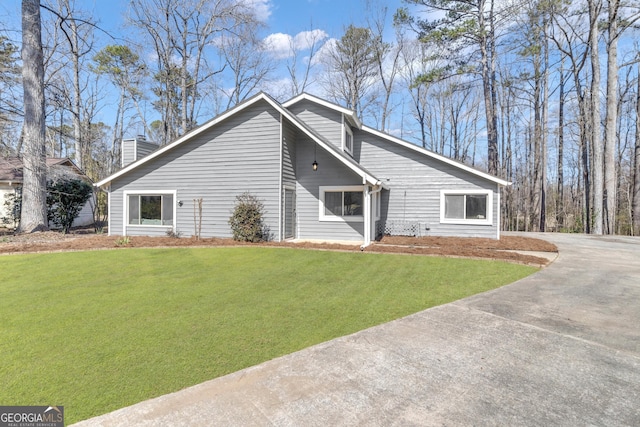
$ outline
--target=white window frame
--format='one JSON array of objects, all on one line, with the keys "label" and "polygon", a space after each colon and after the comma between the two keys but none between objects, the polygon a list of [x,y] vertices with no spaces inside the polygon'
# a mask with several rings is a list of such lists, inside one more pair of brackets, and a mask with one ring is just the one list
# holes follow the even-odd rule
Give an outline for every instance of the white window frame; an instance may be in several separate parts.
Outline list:
[{"label": "white window frame", "polygon": [[[364,185],[357,185],[353,186],[319,186],[319,220],[322,221],[345,222],[364,222],[364,215],[365,209],[364,205],[365,201],[364,190]],[[363,215],[353,216],[339,216],[327,214],[325,212],[325,192],[363,192],[363,208],[362,206]]]},{"label": "white window frame", "polygon": [[[447,224],[474,225],[493,225],[493,190],[441,190],[440,195],[440,223]],[[487,195],[487,214],[485,219],[459,219],[445,218],[445,199],[447,195]],[[466,197],[464,211],[466,212]]]},{"label": "white window frame", "polygon": [[[349,155],[353,156],[353,148],[354,140],[353,133],[349,125],[345,123],[344,124],[344,130],[342,138],[342,145],[343,151],[347,152]],[[351,136],[350,137],[351,143],[350,148],[347,144],[347,135]]]},{"label": "white window frame", "polygon": [[[133,191],[123,191],[123,222],[125,231],[129,227],[161,228],[173,228],[175,231],[177,214],[177,190],[137,190]],[[173,219],[171,225],[164,224],[129,224],[129,196],[164,196],[169,195],[173,196]]]}]

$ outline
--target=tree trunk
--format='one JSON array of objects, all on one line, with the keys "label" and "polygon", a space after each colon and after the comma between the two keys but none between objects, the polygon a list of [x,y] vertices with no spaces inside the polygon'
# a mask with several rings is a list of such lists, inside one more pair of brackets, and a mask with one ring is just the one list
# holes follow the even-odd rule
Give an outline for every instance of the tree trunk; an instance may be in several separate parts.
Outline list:
[{"label": "tree trunk", "polygon": [[40,6],[38,0],[22,0],[22,57],[23,65],[22,69],[24,96],[24,136],[22,204],[19,232],[30,232],[48,230],[46,195],[45,124],[44,93],[44,72],[41,30]]},{"label": "tree trunk", "polygon": [[[640,235],[640,78],[637,78],[638,82],[636,98],[636,127],[635,142],[633,162],[633,172],[634,176],[632,202],[632,227],[634,236]],[[638,67],[638,71],[640,74],[640,64]]]},{"label": "tree trunk", "polygon": [[556,213],[556,223],[558,228],[562,228],[564,225],[564,157],[564,101],[565,103],[564,86],[563,61],[562,59],[560,67],[559,97],[558,116],[558,136],[557,169],[557,190]]},{"label": "tree trunk", "polygon": [[549,93],[549,51],[547,43],[546,32],[548,24],[545,19],[544,28],[544,37],[542,41],[543,55],[542,86],[542,128],[540,153],[541,159],[541,187],[540,191],[541,195],[540,218],[540,222],[539,227],[542,232],[546,231],[546,205],[547,165],[548,125]]},{"label": "tree trunk", "polygon": [[[480,47],[482,70],[482,78],[487,134],[488,164],[488,172],[494,175],[498,175],[498,156],[497,125],[496,110],[494,102],[495,96],[495,92],[493,88],[494,82],[491,78],[495,78],[492,68],[494,64],[492,56],[496,53],[493,44],[493,31],[491,30],[486,34],[482,34],[480,42]],[[485,0],[480,0],[478,3],[479,28],[485,28],[484,15]],[[490,21],[493,19],[493,0],[489,0],[491,3]],[[491,29],[493,29],[493,22],[489,22]]]},{"label": "tree trunk", "polygon": [[618,29],[617,25],[619,0],[609,0],[609,4],[607,64],[607,84],[606,107],[604,160],[604,233],[609,234],[615,234],[615,222],[617,206],[617,180],[616,161],[615,157],[617,142],[618,86],[618,68],[617,59]]},{"label": "tree trunk", "polygon": [[603,234],[603,222],[604,178],[603,174],[604,170],[603,158],[604,152],[600,130],[601,117],[600,106],[600,66],[598,42],[598,19],[601,6],[600,0],[589,0],[589,13],[591,25],[590,40],[592,77],[591,92],[591,109],[590,124],[591,131],[593,190],[593,234],[599,235]]},{"label": "tree trunk", "polygon": [[542,227],[543,196],[542,193],[544,187],[543,176],[542,151],[542,132],[541,103],[542,93],[540,74],[540,58],[539,53],[534,60],[535,64],[535,77],[533,103],[534,117],[532,144],[532,148],[530,152],[532,158],[533,166],[532,204],[532,227],[533,231],[544,231]]},{"label": "tree trunk", "polygon": [[73,65],[73,85],[74,91],[73,110],[72,114],[73,118],[73,122],[75,146],[75,163],[80,169],[84,168],[84,159],[83,153],[84,153],[82,129],[81,110],[80,66],[80,60],[79,43],[78,30],[76,21],[72,18],[70,25],[72,31],[71,38],[71,53]]},{"label": "tree trunk", "polygon": [[113,127],[113,131],[111,153],[111,160],[108,166],[108,173],[111,174],[120,167],[121,161],[121,145],[124,133],[123,129],[126,92],[123,85],[120,90],[119,100],[116,115],[116,121]]}]

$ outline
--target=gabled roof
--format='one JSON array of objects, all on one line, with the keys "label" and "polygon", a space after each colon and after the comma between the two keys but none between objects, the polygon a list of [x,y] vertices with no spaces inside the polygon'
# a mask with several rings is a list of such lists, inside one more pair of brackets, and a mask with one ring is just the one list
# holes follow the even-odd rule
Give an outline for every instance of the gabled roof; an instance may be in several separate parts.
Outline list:
[{"label": "gabled roof", "polygon": [[[22,183],[23,179],[23,162],[21,158],[17,157],[8,157],[6,158],[0,158],[0,182],[5,182]],[[83,173],[70,158],[55,158],[51,157],[46,159],[46,166],[49,168],[57,166],[62,166],[70,168],[77,174],[84,177]]]},{"label": "gabled roof", "polygon": [[344,114],[351,124],[359,129],[363,126],[361,122],[353,110],[349,109],[307,93],[303,93],[287,101],[282,104],[283,107],[288,108],[295,104],[305,100],[315,103],[334,110]]},{"label": "gabled roof", "polygon": [[173,142],[155,151],[149,155],[129,165],[94,185],[101,187],[122,176],[143,164],[188,141],[193,137],[213,127],[219,123],[251,106],[260,101],[265,101],[296,127],[310,138],[319,146],[363,179],[363,183],[368,183],[374,185],[382,185],[381,181],[352,158],[326,140],[303,122],[287,109],[299,102],[307,100],[343,114],[352,124],[362,131],[384,139],[390,143],[399,145],[436,160],[500,185],[507,186],[512,183],[474,168],[388,134],[363,125],[352,110],[327,101],[306,93],[296,96],[282,105],[263,91],[255,95],[184,135]]},{"label": "gabled roof", "polygon": [[397,144],[415,151],[424,155],[475,175],[503,186],[511,185],[509,181],[504,180],[444,156],[438,154],[406,141],[362,124],[355,115],[354,111],[349,109],[316,97],[306,93],[304,93],[284,103],[283,106],[287,108],[303,100],[307,100],[344,114],[361,130],[382,138],[392,143]]},{"label": "gabled roof", "polygon": [[369,183],[375,185],[381,185],[380,181],[356,162],[337,150],[328,142],[315,133],[295,116],[270,96],[263,92],[261,92],[256,95],[246,100],[184,135],[173,142],[157,150],[137,161],[132,163],[119,171],[104,179],[95,184],[97,187],[101,187],[122,176],[142,165],[160,156],[178,146],[187,142],[195,136],[204,132],[230,117],[261,101],[265,101],[269,104],[283,116],[309,137],[323,149],[331,154],[338,160],[358,175],[362,177],[364,183]]},{"label": "gabled roof", "polygon": [[414,144],[408,142],[388,134],[366,126],[363,126],[361,130],[374,135],[385,139],[390,142],[410,149],[431,158],[450,165],[454,167],[465,171],[500,185],[506,186],[511,185],[511,182],[502,179],[469,166],[465,164],[441,155]]}]

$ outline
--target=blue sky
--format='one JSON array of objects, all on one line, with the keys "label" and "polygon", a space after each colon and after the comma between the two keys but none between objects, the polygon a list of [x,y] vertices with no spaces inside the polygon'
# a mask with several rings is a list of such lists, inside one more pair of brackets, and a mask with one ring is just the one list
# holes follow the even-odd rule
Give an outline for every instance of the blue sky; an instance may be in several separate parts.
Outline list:
[{"label": "blue sky", "polygon": [[[262,38],[272,40],[276,49],[277,45],[287,46],[286,37],[293,37],[304,31],[314,30],[326,33],[326,40],[333,38],[340,38],[348,25],[366,26],[366,12],[367,0],[238,0],[252,3],[267,24],[267,28],[262,32]],[[105,31],[114,36],[115,40],[98,31],[94,32],[98,40],[95,46],[99,49],[109,44],[123,43],[127,38],[135,37],[132,29],[125,26],[126,17],[129,0],[75,0],[76,7],[88,15]],[[21,0],[0,0],[0,30],[19,42]],[[394,11],[404,5],[402,0],[368,0],[377,5],[382,4],[388,8],[387,25],[388,36],[393,37],[391,21]],[[100,119],[109,125],[115,121],[108,108],[102,110]],[[275,81],[288,78],[284,67],[275,77]],[[276,90],[271,85],[262,89],[272,93]],[[207,119],[214,114],[208,112],[209,117],[200,117],[199,122]],[[46,11],[43,11],[43,18],[50,14]],[[114,99],[109,104],[116,104]],[[54,4],[55,0],[48,0]],[[277,51],[274,56],[278,57]]]},{"label": "blue sky", "polygon": [[[331,37],[339,38],[348,24],[365,25],[364,11],[366,0],[247,0],[254,2],[260,10],[267,15],[268,33],[283,33],[293,35],[312,28],[324,30]],[[121,33],[128,2],[128,0],[76,0],[84,9],[96,11],[94,17],[107,30],[114,33]],[[390,18],[394,11],[403,5],[402,0],[377,0],[388,7]],[[20,0],[8,0],[8,3],[15,3],[19,9]]]},{"label": "blue sky", "polygon": [[[364,12],[367,0],[244,0],[254,3],[267,17],[268,28],[266,34],[273,33],[281,33],[293,35],[312,28],[325,31],[330,37],[338,38],[343,34],[343,30],[350,24],[365,25]],[[103,29],[115,35],[120,35],[127,31],[123,26],[128,5],[128,0],[75,0],[78,8],[93,13],[93,17]],[[19,37],[15,30],[19,30],[21,0],[1,0],[0,5],[0,30],[12,30],[12,37]],[[380,4],[384,4],[389,10],[389,18],[394,11],[403,5],[402,0],[376,0]],[[43,15],[49,12],[43,11]]]}]

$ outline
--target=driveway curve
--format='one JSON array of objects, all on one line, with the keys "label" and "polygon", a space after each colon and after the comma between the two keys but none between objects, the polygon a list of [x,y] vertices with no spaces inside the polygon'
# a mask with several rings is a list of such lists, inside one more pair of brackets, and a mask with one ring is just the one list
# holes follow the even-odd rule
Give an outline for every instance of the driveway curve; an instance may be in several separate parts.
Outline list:
[{"label": "driveway curve", "polygon": [[562,234],[527,234],[553,242],[559,247],[559,258],[546,269],[510,285],[343,337],[168,395],[156,398],[77,424],[81,426],[325,426],[329,425],[424,426],[494,425],[551,426],[640,426],[640,239],[614,236],[602,237]]}]

